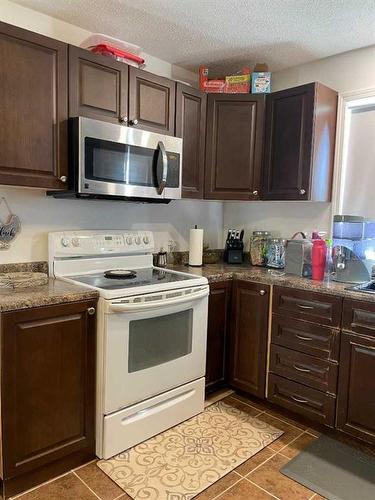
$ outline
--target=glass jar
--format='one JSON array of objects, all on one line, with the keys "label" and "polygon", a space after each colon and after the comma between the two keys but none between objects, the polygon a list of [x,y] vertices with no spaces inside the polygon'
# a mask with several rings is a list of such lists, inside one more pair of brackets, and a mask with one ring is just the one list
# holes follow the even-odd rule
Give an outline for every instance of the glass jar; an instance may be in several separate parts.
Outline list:
[{"label": "glass jar", "polygon": [[266,266],[266,256],[267,244],[271,236],[271,234],[267,231],[253,231],[252,235],[250,238],[250,260],[252,265],[257,266]]},{"label": "glass jar", "polygon": [[286,240],[281,238],[273,238],[268,240],[266,260],[267,261],[266,266],[272,268],[283,269],[285,266],[285,254]]}]

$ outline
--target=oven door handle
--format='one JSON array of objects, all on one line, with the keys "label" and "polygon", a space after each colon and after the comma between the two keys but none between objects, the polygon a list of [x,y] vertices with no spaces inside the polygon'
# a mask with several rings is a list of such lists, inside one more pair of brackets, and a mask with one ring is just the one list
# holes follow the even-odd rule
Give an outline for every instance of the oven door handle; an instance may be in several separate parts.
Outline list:
[{"label": "oven door handle", "polygon": [[159,155],[161,155],[162,163],[162,173],[158,188],[157,189],[159,195],[161,195],[162,194],[167,183],[168,167],[168,159],[167,154],[164,143],[161,141],[158,142]]},{"label": "oven door handle", "polygon": [[203,298],[209,295],[209,289],[204,290],[196,293],[193,292],[189,294],[184,296],[171,299],[165,299],[152,301],[148,302],[138,303],[110,303],[109,307],[112,312],[120,313],[127,312],[133,312],[156,308],[161,307],[168,306],[190,302]]}]

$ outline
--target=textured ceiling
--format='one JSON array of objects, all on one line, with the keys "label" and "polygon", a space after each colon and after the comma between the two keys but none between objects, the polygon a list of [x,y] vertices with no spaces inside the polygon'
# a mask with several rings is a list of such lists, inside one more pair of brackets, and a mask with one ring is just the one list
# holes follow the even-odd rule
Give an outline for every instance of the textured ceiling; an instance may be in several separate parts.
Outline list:
[{"label": "textured ceiling", "polygon": [[140,45],[145,52],[188,69],[195,69],[202,63],[208,63],[220,71],[227,71],[239,65],[266,62],[273,71],[289,67],[338,53],[375,44],[375,0],[369,0],[16,0],[17,3],[73,24],[93,32],[104,33]]}]

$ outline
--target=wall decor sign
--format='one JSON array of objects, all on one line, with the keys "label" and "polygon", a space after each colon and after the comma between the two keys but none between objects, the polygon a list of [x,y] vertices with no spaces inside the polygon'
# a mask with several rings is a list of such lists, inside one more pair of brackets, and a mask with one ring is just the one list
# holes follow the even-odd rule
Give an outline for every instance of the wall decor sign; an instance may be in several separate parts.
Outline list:
[{"label": "wall decor sign", "polygon": [[10,248],[10,243],[17,235],[21,228],[21,223],[19,217],[12,212],[5,198],[6,197],[0,197],[0,205],[5,204],[6,208],[9,213],[8,217],[6,221],[0,220],[0,250],[5,250]]}]

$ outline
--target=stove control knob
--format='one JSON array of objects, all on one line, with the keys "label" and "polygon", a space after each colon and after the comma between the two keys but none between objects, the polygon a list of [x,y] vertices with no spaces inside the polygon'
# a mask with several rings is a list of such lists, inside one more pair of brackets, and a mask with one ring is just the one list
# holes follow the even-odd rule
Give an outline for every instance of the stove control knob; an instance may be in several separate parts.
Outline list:
[{"label": "stove control knob", "polygon": [[136,245],[140,245],[141,244],[141,240],[140,236],[137,236],[135,239],[135,241]]},{"label": "stove control knob", "polygon": [[129,245],[131,245],[133,241],[132,242],[132,238],[131,236],[127,236],[126,239],[126,243]]},{"label": "stove control knob", "polygon": [[150,242],[149,238],[146,234],[143,238],[144,245],[145,243],[147,246]]},{"label": "stove control knob", "polygon": [[69,245],[69,240],[66,238],[61,238],[61,245],[64,247],[68,247]]},{"label": "stove control knob", "polygon": [[80,246],[80,242],[78,237],[77,239],[76,237],[72,239],[72,244],[75,248],[76,247]]}]

